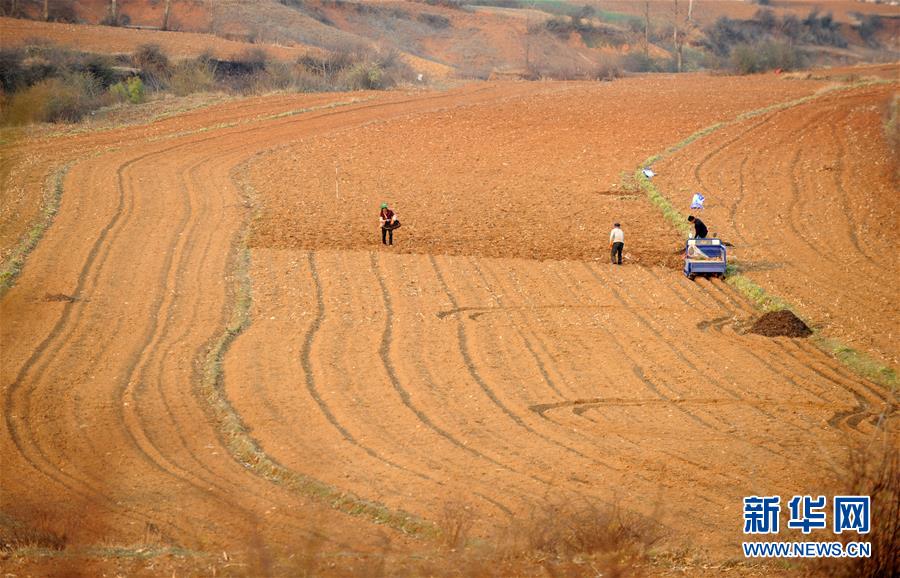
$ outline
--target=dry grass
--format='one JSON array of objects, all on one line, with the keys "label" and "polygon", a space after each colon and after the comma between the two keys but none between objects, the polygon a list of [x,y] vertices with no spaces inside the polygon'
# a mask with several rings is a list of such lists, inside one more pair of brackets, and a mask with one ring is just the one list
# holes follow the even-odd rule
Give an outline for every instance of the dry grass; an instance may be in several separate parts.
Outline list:
[{"label": "dry grass", "polygon": [[874,438],[865,443],[852,446],[838,472],[838,482],[832,494],[871,496],[871,532],[861,536],[853,532],[840,534],[841,541],[871,541],[872,556],[868,558],[836,559],[823,559],[811,563],[809,569],[810,575],[824,575],[840,578],[873,578],[895,576],[900,568],[900,433],[890,430],[890,414],[894,407],[888,407],[882,415]]}]

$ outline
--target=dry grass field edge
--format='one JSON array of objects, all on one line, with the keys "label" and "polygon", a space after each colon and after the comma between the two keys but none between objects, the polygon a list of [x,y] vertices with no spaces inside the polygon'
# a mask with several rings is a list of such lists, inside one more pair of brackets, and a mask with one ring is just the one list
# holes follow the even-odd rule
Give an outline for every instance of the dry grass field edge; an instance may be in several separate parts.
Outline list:
[{"label": "dry grass field edge", "polygon": [[316,499],[332,508],[351,515],[359,516],[415,537],[434,537],[440,532],[433,524],[406,512],[393,510],[382,504],[365,499],[289,469],[270,457],[250,435],[247,428],[227,398],[222,387],[222,361],[234,339],[251,324],[252,282],[249,271],[251,255],[247,242],[251,224],[257,213],[254,190],[251,185],[239,176],[244,170],[245,163],[234,170],[231,177],[244,197],[244,205],[249,213],[233,244],[232,270],[229,275],[234,279],[231,298],[233,302],[231,318],[221,334],[213,338],[202,361],[202,374],[199,380],[199,394],[205,399],[222,437],[234,459],[263,478],[275,482],[303,495]]},{"label": "dry grass field edge", "polygon": [[42,209],[37,219],[28,229],[18,246],[14,248],[4,263],[0,264],[0,299],[11,288],[22,269],[29,254],[35,248],[42,237],[51,224],[59,208],[63,190],[63,180],[71,165],[69,162],[51,171],[46,180],[43,192]]}]

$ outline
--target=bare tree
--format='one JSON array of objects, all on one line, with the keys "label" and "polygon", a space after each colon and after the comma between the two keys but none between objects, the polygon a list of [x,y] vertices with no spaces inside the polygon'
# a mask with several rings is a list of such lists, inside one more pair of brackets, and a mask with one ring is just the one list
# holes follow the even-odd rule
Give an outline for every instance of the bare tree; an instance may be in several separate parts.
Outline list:
[{"label": "bare tree", "polygon": [[649,56],[649,30],[650,32],[649,0],[645,0],[644,25],[644,54]]},{"label": "bare tree", "polygon": [[115,26],[118,22],[118,11],[117,0],[110,0],[109,11],[109,21]]},{"label": "bare tree", "polygon": [[166,0],[165,3],[164,13],[162,25],[162,30],[168,30],[168,26],[172,0]]},{"label": "bare tree", "polygon": [[682,44],[680,44],[679,34],[678,11],[678,0],[674,0],[673,30],[673,38],[676,54],[677,72],[682,72]]},{"label": "bare tree", "polygon": [[49,0],[44,0],[43,5],[43,17],[44,21],[49,21]]}]

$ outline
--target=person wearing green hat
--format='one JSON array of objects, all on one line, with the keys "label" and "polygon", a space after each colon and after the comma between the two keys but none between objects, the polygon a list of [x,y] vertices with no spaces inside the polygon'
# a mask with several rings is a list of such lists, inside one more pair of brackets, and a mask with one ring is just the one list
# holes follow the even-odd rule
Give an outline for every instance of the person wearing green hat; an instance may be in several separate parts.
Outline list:
[{"label": "person wearing green hat", "polygon": [[380,222],[382,234],[382,243],[386,245],[393,245],[393,231],[401,225],[395,213],[389,208],[387,203],[382,203],[380,213]]}]

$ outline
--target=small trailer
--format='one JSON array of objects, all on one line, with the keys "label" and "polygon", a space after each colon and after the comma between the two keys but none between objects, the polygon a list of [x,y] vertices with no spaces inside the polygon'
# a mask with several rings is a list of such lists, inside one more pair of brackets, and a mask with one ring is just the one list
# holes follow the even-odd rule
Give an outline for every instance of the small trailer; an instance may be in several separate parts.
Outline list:
[{"label": "small trailer", "polygon": [[684,273],[690,280],[699,275],[705,275],[713,277],[725,277],[727,262],[726,246],[717,238],[710,239],[701,238],[686,240],[684,259]]}]

